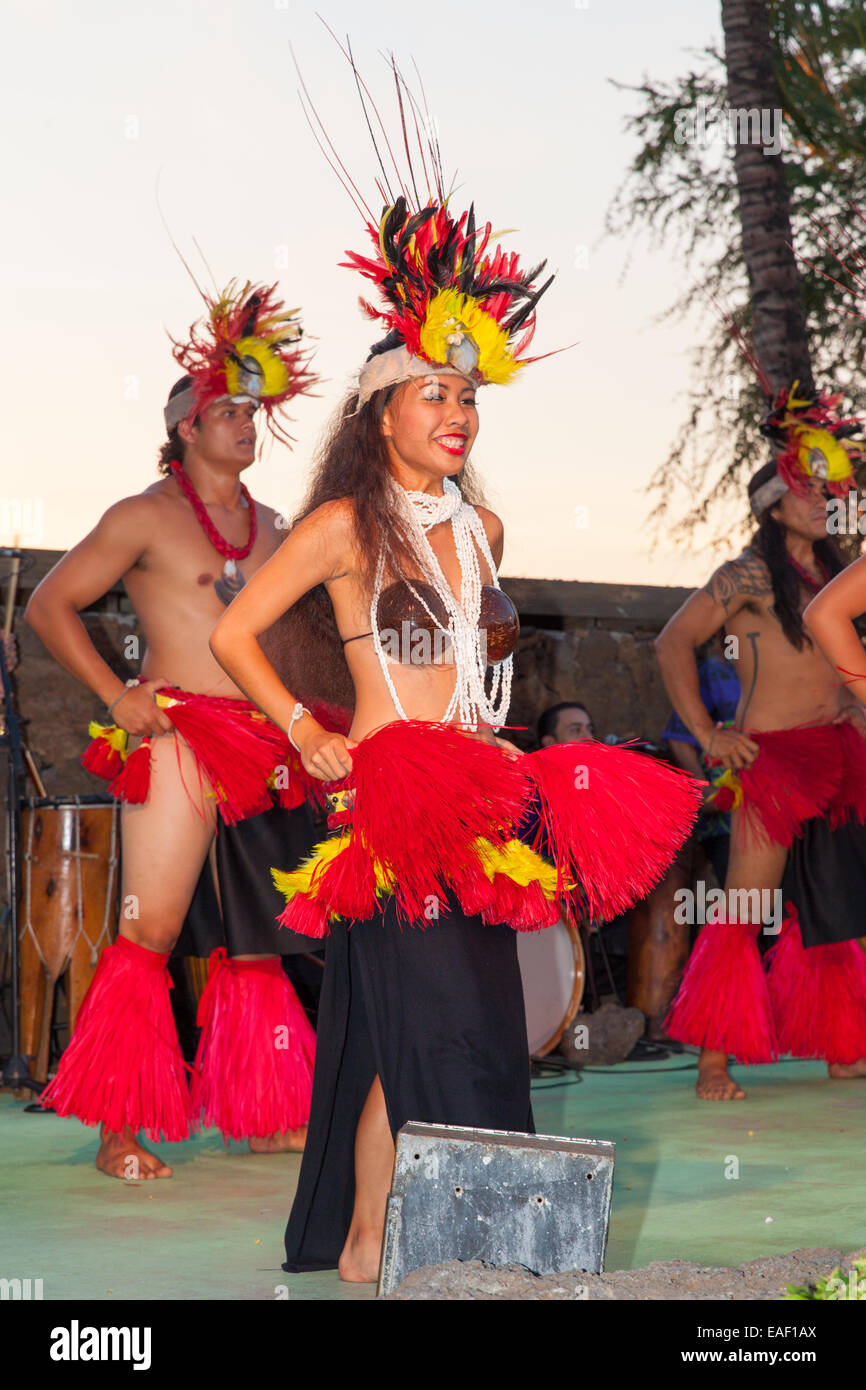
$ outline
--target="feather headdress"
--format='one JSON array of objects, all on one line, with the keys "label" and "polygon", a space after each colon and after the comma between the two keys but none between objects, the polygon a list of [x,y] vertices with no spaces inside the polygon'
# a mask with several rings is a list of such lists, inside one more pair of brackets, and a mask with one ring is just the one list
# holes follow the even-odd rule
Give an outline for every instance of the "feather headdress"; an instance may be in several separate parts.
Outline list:
[{"label": "feather headdress", "polygon": [[552,275],[537,289],[534,284],[545,262],[528,271],[520,270],[518,254],[489,248],[492,232],[491,223],[476,229],[474,207],[454,218],[446,200],[433,199],[415,211],[403,193],[384,208],[379,225],[366,224],[377,253],[371,257],[349,251],[343,265],[357,270],[378,287],[383,305],[376,307],[363,298],[360,303],[368,315],[385,327],[390,346],[405,346],[411,355],[433,366],[450,365],[481,383],[505,383],[528,361],[524,356],[535,331],[536,304],[552,281]]},{"label": "feather headdress", "polygon": [[308,392],[317,379],[309,369],[309,354],[298,346],[302,332],[297,310],[287,310],[277,296],[277,285],[266,287],[233,281],[214,299],[204,293],[207,313],[190,328],[187,342],[172,340],[174,358],[191,379],[185,387],[170,398],[165,410],[166,429],[170,430],[183,419],[192,420],[214,402],[224,398],[257,402],[264,411],[270,430],[285,442],[289,439],[274,416],[279,407],[294,396]]},{"label": "feather headdress", "polygon": [[[854,464],[861,456],[861,448],[849,437],[860,433],[861,421],[855,417],[841,418],[838,409],[843,398],[841,393],[824,392],[799,396],[799,380],[774,394],[771,380],[753,345],[731,314],[712,301],[714,308],[727,327],[740,353],[752,370],[767,402],[768,411],[759,428],[778,450],[776,460],[777,476],[783,486],[765,484],[764,510],[769,498],[777,502],[786,489],[802,496],[809,493],[811,479],[822,479],[828,491],[840,496],[846,494],[854,477]],[[752,511],[759,514],[752,496]]]},{"label": "feather headdress", "polygon": [[814,398],[798,398],[799,383],[795,382],[790,389],[779,392],[770,411],[762,423],[760,431],[781,448],[776,460],[778,476],[789,490],[802,495],[808,493],[810,479],[821,479],[829,491],[838,496],[846,495],[854,475],[853,461],[861,457],[861,449],[853,441],[843,444],[852,434],[859,433],[860,423],[857,419],[840,417],[838,410],[843,395],[822,392]]},{"label": "feather headdress", "polygon": [[[751,367],[767,399],[769,410],[761,425],[761,431],[779,450],[776,461],[778,479],[791,491],[801,495],[808,493],[811,479],[821,479],[827,491],[843,497],[855,483],[855,465],[863,456],[862,444],[851,437],[862,433],[862,420],[858,417],[843,417],[839,412],[843,394],[824,391],[799,395],[799,381],[774,395],[771,381],[755,350],[729,314],[722,314],[741,352]],[[853,284],[843,284],[804,256],[800,259],[824,278],[855,296],[866,293],[866,281],[858,271],[866,264],[866,258],[858,252],[848,231],[837,227],[841,248],[828,229],[812,218],[819,236]],[[846,252],[858,269],[845,261]],[[853,210],[863,220],[858,208]]]},{"label": "feather headdress", "polygon": [[[359,272],[379,290],[379,303],[360,299],[364,312],[386,331],[361,373],[360,405],[379,387],[436,369],[455,372],[480,384],[509,382],[528,362],[539,360],[525,355],[535,333],[537,303],[555,277],[536,283],[547,262],[522,270],[517,253],[504,251],[495,241],[491,223],[477,224],[474,206],[458,214],[445,187],[435,129],[425,105],[411,91],[392,56],[389,61],[395,85],[399,116],[398,138],[406,159],[402,168],[395,157],[384,125],[355,64],[350,49],[339,45],[352,68],[381,173],[376,185],[385,207],[377,218],[347,173],[301,81],[306,114],[320,147],[363,217],[374,250],[371,255],[348,251],[341,265]],[[384,157],[373,131],[374,121],[383,133]]]}]

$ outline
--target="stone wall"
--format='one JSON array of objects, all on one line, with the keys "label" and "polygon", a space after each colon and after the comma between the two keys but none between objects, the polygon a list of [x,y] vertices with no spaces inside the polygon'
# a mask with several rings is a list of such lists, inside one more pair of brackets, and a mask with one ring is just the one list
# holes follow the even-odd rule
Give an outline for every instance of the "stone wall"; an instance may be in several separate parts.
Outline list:
[{"label": "stone wall", "polygon": [[539,714],[549,705],[575,698],[588,707],[598,738],[611,734],[621,737],[643,736],[657,742],[670,713],[669,704],[659,677],[653,646],[655,631],[622,632],[601,626],[582,626],[566,631],[524,627],[516,664],[511,724],[530,727],[527,734],[515,732],[515,741],[522,744],[533,736]]},{"label": "stone wall", "polygon": [[[105,791],[105,782],[81,768],[80,757],[87,740],[87,727],[90,720],[104,718],[104,708],[98,698],[56,664],[40,640],[22,620],[15,627],[21,661],[13,676],[23,739],[33,756],[49,796],[87,794]],[[134,625],[133,615],[116,612],[95,612],[82,615],[86,628],[99,653],[123,680],[136,671],[122,656],[122,638]],[[27,794],[35,794],[31,782]]]},{"label": "stone wall", "polygon": [[[521,614],[521,640],[516,662],[511,722],[533,730],[544,707],[568,699],[578,699],[590,709],[598,738],[642,736],[658,742],[671,710],[659,674],[653,645],[656,635],[690,593],[688,589],[503,578],[502,582]],[[515,742],[525,742],[531,736],[515,732]]]}]

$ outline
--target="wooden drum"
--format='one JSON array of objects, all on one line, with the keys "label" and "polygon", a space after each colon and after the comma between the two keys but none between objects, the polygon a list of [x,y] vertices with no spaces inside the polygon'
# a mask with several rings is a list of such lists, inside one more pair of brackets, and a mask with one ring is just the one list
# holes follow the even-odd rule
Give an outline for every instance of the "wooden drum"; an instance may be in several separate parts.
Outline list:
[{"label": "wooden drum", "polygon": [[59,979],[66,974],[67,1023],[70,1034],[80,1005],[94,973],[101,951],[114,940],[117,927],[119,836],[119,803],[103,796],[28,798],[21,800],[21,876],[19,956],[21,1053],[35,1060],[31,1075],[42,1082],[47,1079],[55,988]]}]

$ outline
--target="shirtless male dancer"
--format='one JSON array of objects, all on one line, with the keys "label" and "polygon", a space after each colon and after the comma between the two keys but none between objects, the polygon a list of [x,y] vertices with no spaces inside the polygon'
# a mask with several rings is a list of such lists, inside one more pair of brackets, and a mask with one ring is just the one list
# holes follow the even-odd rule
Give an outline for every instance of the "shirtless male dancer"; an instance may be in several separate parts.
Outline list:
[{"label": "shirtless male dancer", "polygon": [[[208,304],[210,316],[174,354],[190,374],[174,385],[165,412],[168,441],[160,453],[161,480],[110,507],[89,535],[67,553],[35,590],[25,616],[59,663],[104,700],[114,720],[90,746],[92,770],[119,773],[109,789],[121,798],[122,906],[118,940],[104,952],[56,1076],[42,1098],[59,1113],[103,1126],[96,1166],[110,1177],[168,1178],[172,1170],[136,1140],[141,1128],[153,1139],[183,1140],[200,1110],[230,1138],[248,1138],[252,1151],[302,1148],[309,1109],[314,1045],[313,1031],[280,964],[279,926],[252,921],[244,930],[257,946],[214,961],[199,1013],[203,1028],[190,1096],[169,1003],[167,965],[213,843],[219,814],[228,825],[274,806],[268,775],[291,764],[284,735],[248,702],[209,652],[210,632],[235,591],[277,550],[283,538],[274,510],[249,498],[240,476],[255,461],[257,409],[267,417],[312,380],[294,343],[300,328],[268,290],[245,287]],[[147,643],[138,683],[123,682],[95,650],[79,615],[122,578]],[[298,784],[285,799],[286,843],[298,842],[298,858],[312,845],[312,824]],[[244,558],[222,560],[231,549]]]},{"label": "shirtless male dancer", "polygon": [[[722,766],[732,812],[730,861],[725,884],[726,911],[703,927],[666,1025],[670,1036],[701,1048],[696,1095],[705,1100],[742,1099],[745,1094],[728,1072],[728,1055],[746,1063],[768,1062],[783,1052],[826,1058],[831,1078],[866,1076],[866,974],[863,953],[854,939],[864,931],[856,911],[865,886],[866,830],[862,829],[863,806],[851,784],[866,771],[866,744],[855,729],[864,729],[852,697],[803,628],[802,612],[812,597],[845,563],[827,532],[824,477],[801,474],[792,489],[780,475],[776,461],[756,472],[749,485],[750,502],[759,530],[738,558],[722,565],[670,620],[655,644],[665,685],[674,707],[707,756]],[[732,645],[742,692],[733,727],[717,727],[700,698],[695,650],[721,629]],[[775,945],[768,975],[763,970],[756,942],[762,921]],[[783,925],[765,912],[784,880],[788,917]]]}]

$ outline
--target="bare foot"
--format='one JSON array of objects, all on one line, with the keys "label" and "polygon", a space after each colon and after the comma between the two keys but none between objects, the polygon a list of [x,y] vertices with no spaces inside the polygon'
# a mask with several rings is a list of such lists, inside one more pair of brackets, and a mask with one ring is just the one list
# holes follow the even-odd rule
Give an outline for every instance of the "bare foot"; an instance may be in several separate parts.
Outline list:
[{"label": "bare foot", "polygon": [[382,1239],[382,1233],[363,1235],[349,1235],[338,1262],[338,1271],[342,1281],[360,1283],[374,1283],[378,1281]]},{"label": "bare foot", "polygon": [[296,1129],[279,1133],[266,1137],[252,1137],[248,1139],[249,1150],[253,1153],[304,1152],[307,1134],[307,1126]]},{"label": "bare foot", "polygon": [[713,1101],[726,1101],[745,1098],[745,1092],[730,1076],[727,1069],[727,1058],[713,1055],[699,1059],[696,1092],[698,1098]]},{"label": "bare foot", "polygon": [[129,1181],[172,1177],[172,1169],[138,1143],[131,1129],[127,1127],[121,1134],[107,1132],[103,1129],[101,1144],[95,1161],[97,1169],[109,1176]]},{"label": "bare foot", "polygon": [[828,1075],[833,1079],[849,1079],[866,1076],[866,1058],[862,1058],[852,1064],[828,1063]]}]

